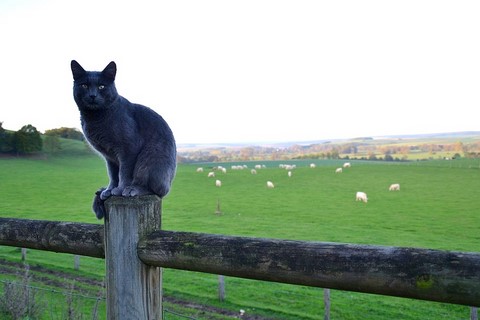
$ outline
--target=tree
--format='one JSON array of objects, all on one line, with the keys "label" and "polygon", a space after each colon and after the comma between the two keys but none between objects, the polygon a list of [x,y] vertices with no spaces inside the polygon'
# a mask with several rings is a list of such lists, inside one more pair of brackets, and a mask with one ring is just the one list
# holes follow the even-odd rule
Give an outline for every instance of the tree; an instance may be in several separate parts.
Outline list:
[{"label": "tree", "polygon": [[368,156],[368,159],[371,160],[377,160],[377,158],[375,154],[376,153],[370,152]]},{"label": "tree", "polygon": [[394,161],[394,159],[388,152],[386,155],[385,153],[384,160],[387,161]]},{"label": "tree", "polygon": [[60,140],[58,136],[56,135],[52,135],[48,134],[50,135],[46,135],[43,144],[45,152],[46,151],[50,153],[53,153],[60,150],[61,148],[60,144]]},{"label": "tree", "polygon": [[61,128],[52,129],[48,130],[45,131],[45,135],[54,135],[58,136],[62,138],[78,140],[83,141],[84,139],[83,133],[74,128],[61,127]]},{"label": "tree", "polygon": [[8,153],[13,151],[13,134],[3,128],[3,122],[0,122],[0,153]]},{"label": "tree", "polygon": [[340,157],[339,153],[337,149],[333,149],[331,152],[331,158],[334,159],[339,159]]},{"label": "tree", "polygon": [[22,154],[36,152],[42,150],[42,140],[40,134],[35,127],[29,124],[29,125],[24,126],[18,131],[14,133],[13,139],[14,151],[18,154]]}]

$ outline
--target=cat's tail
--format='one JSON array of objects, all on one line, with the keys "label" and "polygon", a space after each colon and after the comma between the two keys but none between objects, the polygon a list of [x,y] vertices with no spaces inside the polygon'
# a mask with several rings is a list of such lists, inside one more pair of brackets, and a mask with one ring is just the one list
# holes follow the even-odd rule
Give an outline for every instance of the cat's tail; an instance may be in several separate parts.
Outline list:
[{"label": "cat's tail", "polygon": [[95,196],[93,202],[92,208],[96,216],[99,220],[105,217],[106,211],[104,204],[105,200],[102,200],[100,196],[100,194],[107,188],[100,188],[99,190],[95,192]]}]

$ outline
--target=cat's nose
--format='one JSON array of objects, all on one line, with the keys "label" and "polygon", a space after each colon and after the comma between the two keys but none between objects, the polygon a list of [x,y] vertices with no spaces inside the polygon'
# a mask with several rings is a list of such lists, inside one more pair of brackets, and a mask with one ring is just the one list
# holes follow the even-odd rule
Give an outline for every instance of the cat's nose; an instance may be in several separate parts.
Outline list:
[{"label": "cat's nose", "polygon": [[96,97],[96,95],[90,95],[91,100],[94,101]]}]

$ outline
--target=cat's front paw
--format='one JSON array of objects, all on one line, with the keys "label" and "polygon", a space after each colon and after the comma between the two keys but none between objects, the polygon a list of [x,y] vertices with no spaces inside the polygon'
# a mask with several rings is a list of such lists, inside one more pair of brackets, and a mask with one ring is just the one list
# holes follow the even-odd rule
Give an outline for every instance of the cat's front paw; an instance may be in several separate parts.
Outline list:
[{"label": "cat's front paw", "polygon": [[111,189],[111,195],[116,196],[122,196],[122,194],[124,190],[124,188],[118,187]]},{"label": "cat's front paw", "polygon": [[144,189],[144,188],[136,186],[127,186],[123,191],[122,196],[127,197],[132,197],[144,195],[149,193]]},{"label": "cat's front paw", "polygon": [[[99,190],[100,192],[100,198],[101,200],[105,200],[111,196],[112,194],[110,189],[103,189],[103,188]],[[103,191],[100,191],[101,190]]]}]

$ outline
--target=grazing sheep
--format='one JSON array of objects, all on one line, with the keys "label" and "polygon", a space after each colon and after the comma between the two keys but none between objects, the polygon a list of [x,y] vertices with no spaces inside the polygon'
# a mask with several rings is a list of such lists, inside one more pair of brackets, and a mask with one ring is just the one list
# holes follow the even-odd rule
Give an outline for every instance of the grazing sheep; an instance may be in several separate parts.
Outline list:
[{"label": "grazing sheep", "polygon": [[253,167],[256,169],[262,169],[262,165],[258,164]]},{"label": "grazing sheep", "polygon": [[255,169],[251,169],[251,174],[257,174],[257,171]]},{"label": "grazing sheep", "polygon": [[367,195],[366,193],[362,192],[357,192],[356,195],[356,201],[362,201],[366,203],[367,203],[368,200]]},{"label": "grazing sheep", "polygon": [[310,166],[310,168],[316,168],[316,165],[313,163],[311,163]]},{"label": "grazing sheep", "polygon": [[335,173],[342,173],[343,169],[342,171],[342,168],[337,168],[335,171]]},{"label": "grazing sheep", "polygon": [[292,176],[292,172],[290,171],[288,171],[288,177],[291,177]]},{"label": "grazing sheep", "polygon": [[215,173],[212,171],[213,172],[209,172],[208,175],[209,179],[211,177],[215,177]]},{"label": "grazing sheep", "polygon": [[389,188],[389,191],[399,191],[400,189],[400,184],[396,183],[398,184],[391,184]]},{"label": "grazing sheep", "polygon": [[270,181],[267,181],[267,188],[274,188],[274,184]]},{"label": "grazing sheep", "polygon": [[343,164],[343,168],[347,168],[351,167],[351,166],[350,162],[347,162]]},{"label": "grazing sheep", "polygon": [[215,184],[217,187],[221,187],[222,184],[220,180],[216,180]]},{"label": "grazing sheep", "polygon": [[201,167],[198,167],[196,170],[196,172],[202,172],[205,170]]}]

